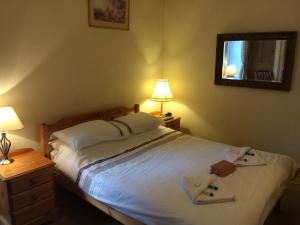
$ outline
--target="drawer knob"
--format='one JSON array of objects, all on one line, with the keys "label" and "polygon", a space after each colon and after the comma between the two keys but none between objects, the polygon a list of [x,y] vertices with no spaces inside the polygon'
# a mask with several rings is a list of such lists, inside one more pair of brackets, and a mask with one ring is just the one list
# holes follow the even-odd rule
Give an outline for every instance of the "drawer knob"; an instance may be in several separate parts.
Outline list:
[{"label": "drawer knob", "polygon": [[32,195],[32,200],[35,201],[39,199],[39,196],[35,194]]},{"label": "drawer knob", "polygon": [[31,185],[35,185],[37,183],[34,179],[30,179],[29,181]]}]

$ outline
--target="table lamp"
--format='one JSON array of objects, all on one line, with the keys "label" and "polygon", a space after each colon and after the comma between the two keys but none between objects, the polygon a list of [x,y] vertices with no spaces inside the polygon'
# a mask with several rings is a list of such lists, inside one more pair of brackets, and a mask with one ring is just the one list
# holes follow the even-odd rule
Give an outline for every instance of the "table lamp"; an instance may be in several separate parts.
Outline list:
[{"label": "table lamp", "polygon": [[24,128],[23,127],[23,125],[12,107],[0,107],[0,130],[1,134],[0,147],[1,153],[3,154],[3,158],[0,162],[0,165],[7,165],[13,162],[13,161],[14,160],[9,158],[9,151],[11,146],[11,142],[6,136],[6,131],[16,130]]},{"label": "table lamp", "polygon": [[164,102],[173,101],[174,99],[169,85],[169,81],[166,79],[158,79],[156,82],[156,84],[152,94],[150,98],[151,100],[162,103],[161,104],[160,116],[161,115],[162,117],[163,113],[163,104]]},{"label": "table lamp", "polygon": [[237,67],[233,64],[228,66],[227,66],[225,70],[225,72],[226,78],[230,78],[233,79],[235,75],[237,75],[239,73]]}]

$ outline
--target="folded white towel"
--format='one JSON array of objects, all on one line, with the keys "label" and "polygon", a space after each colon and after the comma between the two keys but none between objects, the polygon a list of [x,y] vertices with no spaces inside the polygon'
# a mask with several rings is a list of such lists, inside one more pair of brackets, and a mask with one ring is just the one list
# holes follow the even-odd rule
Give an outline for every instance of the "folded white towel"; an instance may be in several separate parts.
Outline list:
[{"label": "folded white towel", "polygon": [[204,193],[201,193],[196,199],[195,204],[202,204],[217,203],[221,203],[226,202],[235,201],[235,194],[229,190],[228,189],[221,180],[222,179],[218,178],[211,184],[214,186],[218,187],[218,190],[213,190],[213,191],[210,189],[205,190],[210,193],[213,193],[213,196],[210,196]]},{"label": "folded white towel", "polygon": [[228,161],[233,163],[237,166],[253,166],[266,165],[265,161],[263,160],[255,150],[250,147],[242,147],[240,148],[236,149],[238,150],[228,149],[225,153],[225,159]]},{"label": "folded white towel", "polygon": [[238,166],[242,167],[243,166],[257,166],[266,165],[266,163],[262,157],[253,149],[252,149],[246,153],[249,153],[253,155],[245,155],[240,159],[235,162],[235,165]]},{"label": "folded white towel", "polygon": [[[209,174],[208,174],[204,177],[200,178],[182,177],[181,180],[181,185],[186,193],[193,202],[195,204],[199,204],[216,203],[223,202],[232,201],[235,199],[235,195],[227,189],[221,181],[219,177],[218,179],[215,175]],[[208,189],[208,185],[212,184],[217,187],[218,187],[218,190]]]},{"label": "folded white towel", "polygon": [[200,178],[195,178],[183,176],[181,179],[181,185],[186,193],[190,198],[193,202],[195,202],[197,198],[203,191],[207,189],[208,185],[212,183],[216,178],[216,176],[212,174],[208,174],[206,175],[205,175]]},{"label": "folded white towel", "polygon": [[236,149],[238,150],[233,150],[232,148],[228,148],[226,152],[225,153],[225,160],[230,161],[228,162],[234,163],[238,160],[242,158],[247,152],[251,150],[251,147],[242,147],[240,148]]}]

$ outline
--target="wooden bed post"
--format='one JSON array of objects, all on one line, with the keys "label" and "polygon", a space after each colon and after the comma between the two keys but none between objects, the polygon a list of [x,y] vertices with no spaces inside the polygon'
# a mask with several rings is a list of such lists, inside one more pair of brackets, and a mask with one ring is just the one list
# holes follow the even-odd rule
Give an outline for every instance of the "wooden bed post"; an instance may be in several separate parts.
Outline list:
[{"label": "wooden bed post", "polygon": [[135,113],[139,112],[139,104],[134,104],[134,111]]},{"label": "wooden bed post", "polygon": [[48,150],[49,147],[48,142],[48,128],[47,124],[44,123],[40,125],[40,134],[41,148],[44,153],[44,154],[47,158],[51,158]]}]

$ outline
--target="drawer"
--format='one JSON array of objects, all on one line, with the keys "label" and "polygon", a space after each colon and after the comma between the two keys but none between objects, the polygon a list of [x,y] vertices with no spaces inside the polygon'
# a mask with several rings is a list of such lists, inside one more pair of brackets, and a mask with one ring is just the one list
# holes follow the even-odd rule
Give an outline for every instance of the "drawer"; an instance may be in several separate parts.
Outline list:
[{"label": "drawer", "polygon": [[23,225],[40,225],[51,221],[55,221],[55,220],[57,216],[57,209],[54,210],[40,217],[36,218],[33,220],[29,222],[27,222]]},{"label": "drawer", "polygon": [[178,120],[174,120],[176,121],[173,121],[166,123],[166,127],[177,130],[180,128],[180,121]]},{"label": "drawer", "polygon": [[39,217],[43,217],[42,216],[51,212],[55,209],[55,201],[54,197],[53,197],[46,199],[39,202],[29,207],[24,208],[18,211],[13,213],[13,217],[14,223],[16,225],[23,225],[27,223],[29,223]]},{"label": "drawer", "polygon": [[54,196],[54,192],[53,181],[46,183],[32,189],[13,196],[11,196],[10,202],[11,200],[12,211],[15,211],[25,207],[36,203],[41,200],[51,196]]},{"label": "drawer", "polygon": [[52,181],[53,171],[53,166],[49,168],[43,169],[38,171],[27,174],[12,180],[8,183],[10,194],[13,195],[20,193],[24,191],[29,190],[42,184]]}]

